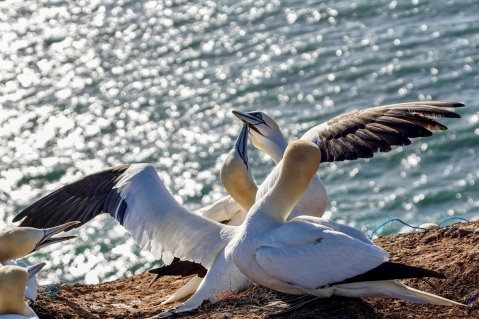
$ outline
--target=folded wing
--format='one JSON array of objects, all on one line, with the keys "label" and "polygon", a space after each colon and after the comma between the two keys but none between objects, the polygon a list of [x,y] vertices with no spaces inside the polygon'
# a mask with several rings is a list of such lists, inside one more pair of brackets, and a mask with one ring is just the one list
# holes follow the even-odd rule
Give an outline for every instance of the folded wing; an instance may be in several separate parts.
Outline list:
[{"label": "folded wing", "polygon": [[331,284],[340,282],[368,271],[377,267],[388,260],[389,254],[380,248],[320,224],[314,224],[297,221],[292,221],[279,228],[277,232],[271,236],[270,245],[264,246],[257,250],[256,258],[261,267],[270,275],[284,282],[304,288],[315,289]]},{"label": "folded wing", "polygon": [[360,158],[371,158],[376,151],[386,152],[390,151],[392,146],[411,144],[410,138],[430,136],[433,130],[447,130],[447,127],[432,119],[437,118],[461,118],[458,114],[447,109],[461,107],[465,105],[456,102],[438,101],[423,101],[410,103],[387,105],[349,112],[336,117],[320,125],[314,127],[305,133],[301,139],[310,141],[318,145],[322,154],[322,162],[353,160]]}]

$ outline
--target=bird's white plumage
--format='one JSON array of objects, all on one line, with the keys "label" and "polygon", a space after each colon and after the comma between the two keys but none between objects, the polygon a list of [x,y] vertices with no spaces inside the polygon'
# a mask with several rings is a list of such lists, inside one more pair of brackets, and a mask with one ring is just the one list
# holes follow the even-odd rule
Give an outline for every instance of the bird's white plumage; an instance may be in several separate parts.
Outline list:
[{"label": "bird's white plumage", "polygon": [[39,318],[33,310],[28,306],[28,310],[29,312],[26,317],[21,315],[15,314],[10,314],[0,315],[0,319],[37,319]]},{"label": "bird's white plumage", "polygon": [[223,197],[211,205],[207,206],[194,212],[204,217],[218,222],[229,221],[228,225],[236,226],[241,224],[244,219],[246,215],[246,211],[229,195]]},{"label": "bird's white plumage", "polygon": [[128,205],[122,225],[129,231],[136,242],[143,248],[151,247],[151,252],[158,258],[163,256],[166,261],[174,256],[184,259],[200,263],[207,268],[211,267],[217,255],[225,246],[231,236],[231,227],[212,221],[204,218],[188,210],[178,203],[164,185],[153,166],[148,164],[132,164],[115,187],[119,192]]},{"label": "bird's white plumage", "polygon": [[322,224],[320,220],[312,224],[313,218],[309,218],[309,222],[294,220],[284,224],[273,231],[268,233],[267,240],[256,252],[256,259],[265,272],[284,282],[300,287],[312,289],[343,281],[344,280],[366,272],[378,266],[388,260],[389,254],[381,248],[364,242],[356,238],[335,230]]}]

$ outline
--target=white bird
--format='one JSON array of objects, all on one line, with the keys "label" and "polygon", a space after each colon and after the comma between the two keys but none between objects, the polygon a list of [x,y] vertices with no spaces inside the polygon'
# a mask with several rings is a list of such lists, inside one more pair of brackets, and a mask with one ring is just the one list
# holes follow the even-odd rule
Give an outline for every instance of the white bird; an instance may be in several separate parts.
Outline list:
[{"label": "white bird", "polygon": [[[246,213],[254,204],[257,187],[252,177],[247,154],[248,125],[244,124],[233,148],[228,154],[222,165],[220,172],[220,177],[223,184],[232,191],[234,199],[228,196],[229,199],[239,204],[243,208],[242,212],[230,214],[218,213],[218,210],[210,210],[201,216],[214,220],[229,220],[228,225],[236,226],[241,225],[246,217]],[[201,283],[207,272],[205,268],[199,264],[181,261],[177,257],[172,264],[151,270],[148,272],[156,274],[155,278],[151,281],[150,286],[161,276],[170,275],[176,275],[186,276],[195,275],[187,284],[160,304],[163,305],[177,301],[195,293]],[[243,280],[239,281],[235,281],[232,286],[235,290],[247,285],[248,281]],[[228,210],[224,209],[219,211],[225,212]],[[213,219],[211,214],[216,214]],[[226,274],[229,271],[225,269]]]},{"label": "white bird", "polygon": [[45,266],[44,262],[31,266],[26,269],[18,266],[7,265],[0,268],[0,319],[15,319],[38,318],[34,311],[24,302],[24,295],[25,289],[28,281]]},{"label": "white bird", "polygon": [[[0,266],[8,266],[6,265],[28,268],[28,265],[16,259],[23,257],[44,247],[74,238],[77,236],[57,237],[52,237],[55,235],[65,230],[74,225],[78,224],[80,222],[71,222],[62,225],[47,229],[39,229],[27,227],[15,227],[10,229],[4,230],[0,232]],[[37,294],[37,282],[35,277],[32,277],[28,282],[25,292],[25,297],[32,302],[36,300]]]},{"label": "white bird", "polygon": [[[204,278],[196,276],[185,286],[169,298],[166,302],[177,300],[194,293],[187,301],[175,309],[176,313],[197,308],[205,300],[217,301],[216,292],[227,292],[236,293],[249,282],[241,273],[231,260],[225,260],[223,251],[234,233],[235,227],[218,223],[190,211],[178,203],[165,187],[153,166],[146,164],[133,164],[111,168],[98,173],[89,175],[60,189],[38,201],[15,217],[14,221],[26,217],[20,226],[35,225],[55,225],[57,220],[80,220],[83,224],[102,213],[108,213],[129,231],[136,242],[144,249],[150,249],[154,256],[161,257],[166,265],[172,262],[173,256],[197,263],[208,270]],[[237,184],[241,184],[234,174],[236,169],[245,171],[240,176],[245,175],[252,179],[248,167],[246,149],[248,127],[244,125],[233,150],[228,155],[223,169],[231,171],[231,178],[225,170],[221,175],[222,180]],[[256,187],[253,182],[254,189],[248,190],[248,199],[243,201],[239,195],[240,204],[247,205],[245,211],[249,209],[254,202]],[[178,271],[177,264],[172,264],[172,271]],[[228,214],[215,214],[221,219]]]},{"label": "white bird", "polygon": [[295,141],[288,146],[283,160],[283,164],[275,184],[250,210],[246,220],[226,249],[226,258],[232,257],[234,262],[243,273],[253,281],[266,287],[285,293],[298,295],[309,294],[321,297],[336,295],[351,297],[395,297],[412,302],[445,305],[461,304],[435,295],[411,288],[393,280],[396,279],[430,277],[446,278],[441,274],[420,268],[387,262],[389,255],[386,251],[374,245],[364,234],[353,228],[316,217],[301,216],[289,221],[285,219],[301,197],[318,168],[321,160],[321,152],[315,144],[307,141]]},{"label": "white bird", "polygon": [[[391,150],[391,146],[412,144],[409,138],[423,137],[432,135],[431,130],[447,130],[445,126],[432,119],[441,117],[460,118],[458,114],[444,108],[455,108],[465,106],[461,103],[444,101],[423,101],[382,106],[353,111],[338,116],[308,130],[300,139],[310,141],[318,145],[322,154],[321,161],[326,162],[350,160],[361,158],[371,158],[376,151],[387,152]],[[277,165],[273,171],[260,186],[256,196],[256,200],[263,197],[273,185],[277,178],[281,167],[280,161],[288,144],[281,132],[279,125],[268,115],[259,111],[244,113],[233,110],[233,114],[243,122],[249,124],[249,136],[254,146],[262,150],[270,156]],[[300,215],[307,215],[321,217],[325,211],[328,197],[324,185],[316,174],[311,181],[302,197],[288,217],[290,219]]]},{"label": "white bird", "polygon": [[[277,165],[281,162],[285,150],[288,145],[282,134],[280,127],[273,119],[263,112],[242,113],[234,110],[233,114],[237,117],[244,123],[249,123],[249,135],[255,147],[260,149],[270,156]],[[290,219],[303,215],[322,217],[327,207],[328,197],[326,189],[319,176],[315,173],[303,196],[287,218]],[[279,171],[276,168],[260,186],[256,196],[256,200],[262,197],[267,190],[272,187]]]},{"label": "white bird", "polygon": [[[243,226],[235,227],[221,224],[208,220],[189,211],[179,204],[165,187],[153,166],[145,164],[133,164],[113,168],[87,176],[80,180],[64,187],[40,200],[15,217],[15,222],[27,216],[22,225],[54,225],[59,220],[80,220],[84,223],[103,212],[107,212],[116,219],[130,232],[137,243],[143,248],[151,246],[152,254],[163,257],[167,264],[174,256],[202,264],[208,271],[195,294],[173,311],[178,312],[196,309],[206,298],[216,302],[218,298],[216,292],[228,290],[234,294],[247,280],[234,263],[230,254],[225,254],[225,248]],[[451,114],[458,115],[435,106],[422,107],[429,113],[443,116]],[[441,125],[424,116],[414,115],[417,122],[428,126]],[[373,152],[373,142],[363,146],[357,141],[362,157]],[[389,133],[392,138],[410,141],[401,132]],[[398,117],[404,114],[413,114],[409,108],[402,107],[398,113]],[[376,142],[383,150],[386,146],[395,145],[395,141],[391,140],[391,144]],[[324,146],[320,143],[321,150],[327,152],[329,145]],[[341,125],[333,127],[341,134]],[[343,150],[349,154],[354,150]],[[448,106],[454,105],[461,106],[450,102]],[[282,167],[280,162],[276,167]]]}]

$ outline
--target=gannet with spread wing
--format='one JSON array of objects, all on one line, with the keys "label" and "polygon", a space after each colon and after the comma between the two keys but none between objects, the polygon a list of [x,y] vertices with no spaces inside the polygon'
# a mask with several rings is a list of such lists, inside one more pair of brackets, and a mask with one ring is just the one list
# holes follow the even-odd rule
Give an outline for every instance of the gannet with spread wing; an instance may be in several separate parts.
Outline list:
[{"label": "gannet with spread wing", "polygon": [[364,234],[350,227],[312,216],[300,216],[289,221],[286,220],[293,208],[300,199],[318,168],[321,161],[321,152],[318,146],[308,141],[294,141],[287,147],[278,176],[273,186],[250,210],[246,219],[226,248],[226,259],[231,257],[240,270],[254,282],[274,290],[295,295],[309,294],[321,297],[336,295],[351,297],[395,297],[412,302],[445,305],[461,304],[429,293],[414,289],[393,280],[396,279],[430,277],[445,278],[442,274],[421,268],[388,262],[389,254],[372,243]]},{"label": "gannet with spread wing", "polygon": [[[215,292],[229,291],[235,293],[249,282],[231,260],[226,260],[223,251],[234,233],[236,227],[222,224],[205,218],[190,211],[177,202],[162,182],[153,166],[146,164],[132,164],[112,168],[98,173],[89,175],[60,189],[38,201],[18,215],[13,221],[26,217],[20,225],[53,225],[58,220],[80,220],[82,225],[103,212],[108,213],[129,231],[136,242],[144,249],[149,249],[156,256],[168,264],[176,257],[186,261],[195,262],[202,267],[193,267],[193,273],[204,267],[208,270],[204,278],[197,276],[166,301],[170,302],[194,293],[187,301],[178,307],[175,311],[185,311],[197,308],[205,299],[217,300]],[[233,150],[228,154],[221,176],[223,181],[231,180],[232,183],[241,184],[239,179],[245,175],[252,179],[247,160],[246,148],[248,127],[244,125]],[[248,196],[246,200],[239,196],[239,202],[248,210],[254,202],[257,187],[252,183],[253,189],[247,191]],[[234,175],[236,170],[244,170],[243,174]],[[182,269],[169,268],[174,271]]]},{"label": "gannet with spread wing", "polygon": [[[86,222],[102,212],[108,212],[132,233],[134,239],[144,248],[151,245],[153,252],[171,260],[173,256],[200,263],[209,269],[198,290],[191,298],[177,308],[177,312],[197,308],[205,298],[215,299],[212,293],[212,278],[221,272],[228,275],[222,280],[215,280],[219,285],[213,288],[218,292],[221,285],[234,292],[239,289],[231,289],[230,284],[244,277],[228,256],[225,256],[224,247],[234,236],[235,228],[212,222],[193,214],[181,206],[166,189],[152,166],[144,164],[135,164],[130,166],[121,166],[90,175],[61,189],[42,199],[18,215],[15,220],[26,217],[22,225],[49,223],[55,224],[59,219],[63,220],[71,218]],[[267,183],[265,189],[274,183]],[[203,241],[196,240],[204,237]],[[429,119],[423,119],[424,123]]]},{"label": "gannet with spread wing", "polygon": [[[321,162],[327,162],[353,160],[360,158],[371,158],[376,151],[386,152],[390,151],[392,146],[405,145],[411,144],[410,138],[431,136],[433,130],[447,130],[447,127],[435,121],[434,118],[461,118],[458,114],[447,109],[461,107],[465,105],[456,102],[440,101],[424,101],[398,104],[375,107],[344,113],[308,130],[300,139],[310,141],[318,145],[322,153]],[[246,113],[232,111],[243,123],[249,123],[249,136],[254,146],[262,150],[270,156],[277,165],[279,163],[288,144],[284,138],[278,124],[269,116],[263,112],[257,111]],[[323,184],[319,177],[315,174],[302,197],[288,217],[290,219],[300,215],[322,216],[326,207],[327,199],[327,194]],[[272,186],[278,176],[281,165],[280,163],[260,186],[255,199],[262,198]]]}]

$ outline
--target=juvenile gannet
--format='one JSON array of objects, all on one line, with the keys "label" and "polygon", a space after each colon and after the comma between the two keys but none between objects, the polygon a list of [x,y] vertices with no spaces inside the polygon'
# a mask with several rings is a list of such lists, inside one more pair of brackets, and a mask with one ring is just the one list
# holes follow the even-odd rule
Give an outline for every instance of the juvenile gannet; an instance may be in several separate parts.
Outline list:
[{"label": "juvenile gannet", "polygon": [[445,278],[441,273],[410,266],[388,262],[389,254],[381,248],[376,246],[363,234],[354,228],[311,216],[301,216],[287,222],[287,216],[300,199],[318,168],[321,161],[321,152],[318,146],[308,141],[294,141],[287,147],[278,177],[274,185],[250,210],[246,219],[226,248],[226,259],[231,257],[240,270],[253,281],[264,286],[281,292],[298,295],[309,294],[321,297],[336,295],[351,297],[395,297],[412,302],[445,305],[461,304],[435,295],[411,288],[393,280],[398,279],[425,277]]},{"label": "juvenile gannet", "polygon": [[24,292],[28,281],[45,266],[44,262],[31,266],[26,269],[18,266],[13,266],[9,265],[0,267],[0,319],[15,319],[38,318],[38,317],[34,312],[24,301]]},{"label": "juvenile gannet", "polygon": [[[371,158],[376,151],[387,152],[391,150],[391,146],[412,144],[409,138],[428,136],[432,135],[431,130],[444,130],[448,128],[432,119],[441,117],[460,118],[458,114],[443,108],[453,108],[465,106],[456,102],[434,101],[424,101],[375,107],[345,113],[312,128],[305,133],[300,139],[310,141],[318,145],[322,154],[321,162],[352,160],[360,158]],[[244,113],[233,110],[233,114],[243,122],[250,124],[249,136],[255,147],[261,149],[270,156],[277,165],[274,170],[259,187],[256,197],[257,200],[265,195],[268,190],[272,187],[279,173],[282,157],[288,143],[284,138],[278,124],[268,115],[259,111]],[[311,181],[302,197],[288,217],[290,219],[300,215],[322,216],[327,205],[327,195],[326,190],[317,173]]]}]

